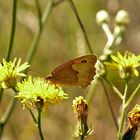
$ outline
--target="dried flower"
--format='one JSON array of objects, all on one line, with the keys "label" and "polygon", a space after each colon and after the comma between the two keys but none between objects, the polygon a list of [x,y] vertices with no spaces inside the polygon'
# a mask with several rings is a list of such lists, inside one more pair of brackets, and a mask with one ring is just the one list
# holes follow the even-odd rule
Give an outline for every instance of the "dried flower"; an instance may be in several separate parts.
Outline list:
[{"label": "dried flower", "polygon": [[140,105],[136,104],[138,105],[134,105],[136,106],[129,112],[128,117],[128,129],[130,129],[135,126],[139,126],[138,125],[140,122]]},{"label": "dried flower", "polygon": [[19,63],[21,63],[21,59],[16,60],[18,59],[16,58],[12,61],[14,62],[9,61],[11,62],[8,62],[4,59],[3,59],[1,64],[0,65],[0,83],[2,88],[14,88],[16,86],[18,77],[20,76],[24,77],[27,76],[23,73],[21,72],[23,71],[29,67],[28,63],[26,62],[22,64]]},{"label": "dried flower", "polygon": [[140,105],[136,104],[138,105],[134,105],[136,106],[128,113],[128,118],[127,116],[128,122],[128,126],[127,130],[124,134],[122,140],[136,140],[137,134],[138,129],[140,121]]},{"label": "dried flower", "polygon": [[19,92],[17,96],[16,97],[21,99],[21,103],[22,103],[28,107],[34,106],[35,108],[43,110],[47,109],[48,105],[52,104],[56,104],[60,103],[63,99],[67,99],[67,94],[65,94],[61,87],[54,85],[47,81],[46,81],[42,78],[32,78],[31,76],[26,80],[22,81],[22,82],[17,84],[17,88]]},{"label": "dried flower", "polygon": [[88,109],[88,105],[86,100],[81,96],[77,97],[76,97],[74,101],[73,99],[73,104],[72,106],[74,110],[74,112],[76,116],[76,117],[78,120],[76,128],[74,132],[74,135],[77,137],[82,136],[84,137],[90,135],[93,131],[90,127],[89,129],[87,123]]},{"label": "dried flower", "polygon": [[73,105],[72,106],[74,110],[74,112],[76,115],[78,119],[86,119],[87,117],[88,105],[86,100],[81,96],[77,97],[76,97],[74,101],[73,99]]}]

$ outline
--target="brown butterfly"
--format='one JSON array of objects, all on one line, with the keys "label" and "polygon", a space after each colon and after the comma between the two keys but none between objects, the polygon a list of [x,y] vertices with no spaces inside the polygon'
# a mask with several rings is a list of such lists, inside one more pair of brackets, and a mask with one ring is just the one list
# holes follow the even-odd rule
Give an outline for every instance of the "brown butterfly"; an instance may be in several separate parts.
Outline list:
[{"label": "brown butterfly", "polygon": [[95,63],[97,62],[97,58],[96,55],[86,55],[84,56],[78,57],[74,59],[70,60],[59,66],[55,69],[52,71],[51,75],[46,77],[46,80],[49,80],[51,83],[59,85],[74,86],[81,86],[82,88],[86,88],[91,82],[93,80],[94,76],[96,73]]}]

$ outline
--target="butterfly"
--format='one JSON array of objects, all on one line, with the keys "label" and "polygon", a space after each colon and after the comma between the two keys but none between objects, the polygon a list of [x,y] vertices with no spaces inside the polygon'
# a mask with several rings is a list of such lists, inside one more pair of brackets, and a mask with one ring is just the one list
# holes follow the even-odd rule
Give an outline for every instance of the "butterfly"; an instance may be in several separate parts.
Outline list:
[{"label": "butterfly", "polygon": [[52,71],[51,75],[47,76],[46,79],[47,81],[48,79],[51,83],[59,85],[72,86],[79,86],[83,88],[86,88],[91,82],[96,73],[95,63],[97,62],[97,58],[96,55],[83,55],[85,56],[78,57],[74,59],[68,61],[63,64],[62,64]]}]

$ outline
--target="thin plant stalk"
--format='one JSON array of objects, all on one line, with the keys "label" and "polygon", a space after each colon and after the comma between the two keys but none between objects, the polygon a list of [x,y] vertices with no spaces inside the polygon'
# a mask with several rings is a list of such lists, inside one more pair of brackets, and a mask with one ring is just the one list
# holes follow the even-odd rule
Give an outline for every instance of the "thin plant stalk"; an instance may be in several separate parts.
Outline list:
[{"label": "thin plant stalk", "polygon": [[119,90],[118,91],[117,87],[114,86],[109,80],[104,77],[102,78],[109,84],[116,95],[122,100],[123,100],[123,96]]},{"label": "thin plant stalk", "polygon": [[39,2],[39,0],[35,0],[37,11],[38,17],[39,21],[38,19],[39,25],[40,29],[41,27],[41,21],[42,13],[41,8]]},{"label": "thin plant stalk", "polygon": [[89,87],[88,93],[86,97],[86,99],[89,105],[91,103],[93,95],[93,91],[95,91],[96,86],[97,88],[98,79],[95,79],[93,83],[90,88]]},{"label": "thin plant stalk", "polygon": [[0,121],[0,139],[2,137],[3,131],[3,130],[9,119],[13,111],[16,104],[16,100],[17,101],[14,96],[13,96],[8,106],[6,111],[2,117]]},{"label": "thin plant stalk", "polygon": [[119,127],[117,136],[117,140],[122,140],[122,133],[125,119],[126,113],[126,106],[125,108],[127,94],[128,90],[128,81],[126,81],[125,86],[125,88],[122,102],[122,107],[120,119],[119,123]]},{"label": "thin plant stalk", "polygon": [[9,61],[11,53],[13,48],[13,44],[15,35],[16,26],[16,22],[17,8],[17,0],[13,0],[13,6],[12,11],[13,9],[12,14],[12,19],[11,30],[10,34],[9,45],[6,55],[6,60]]},{"label": "thin plant stalk", "polygon": [[86,32],[86,31],[82,22],[79,15],[77,10],[74,4],[73,0],[68,0],[72,9],[73,10],[79,24],[83,33],[85,40],[87,44],[88,48],[91,54],[92,52],[93,54],[93,51],[88,38]]},{"label": "thin plant stalk", "polygon": [[84,137],[86,136],[81,135],[81,140],[84,140]]},{"label": "thin plant stalk", "polygon": [[45,140],[44,139],[41,127],[41,116],[42,112],[39,108],[38,110],[38,127],[39,133],[41,140]]},{"label": "thin plant stalk", "polygon": [[83,127],[85,127],[83,125],[83,121],[81,119],[80,122],[82,134],[80,137],[80,140],[84,140],[85,136],[84,131],[85,131]]},{"label": "thin plant stalk", "polygon": [[30,113],[35,124],[37,124],[37,121],[34,115],[34,114],[30,108],[27,108]]},{"label": "thin plant stalk", "polygon": [[[13,44],[15,35],[16,25],[16,21],[17,7],[17,0],[13,0],[12,16],[12,18],[11,30],[10,34],[9,43],[6,55],[6,61],[9,61],[11,53],[13,48]],[[3,93],[3,89],[0,89],[0,102],[2,99]]]},{"label": "thin plant stalk", "polygon": [[115,114],[113,110],[113,109],[110,98],[109,97],[107,90],[102,79],[101,78],[101,83],[104,89],[104,93],[105,93],[108,105],[111,112],[112,117],[116,128],[117,131],[118,129],[118,124],[116,119]]},{"label": "thin plant stalk", "polygon": [[43,29],[45,25],[52,10],[53,6],[54,0],[49,0],[46,8],[44,13],[41,18],[40,20],[39,18],[40,22],[40,27],[35,35],[32,43],[28,53],[26,57],[26,61],[27,59],[29,63],[31,62],[36,51],[40,40]]},{"label": "thin plant stalk", "polygon": [[113,42],[113,37],[114,39],[113,35],[110,30],[107,24],[105,23],[103,23],[102,26],[102,28],[106,35],[108,40],[106,44],[105,49],[107,49],[108,47],[108,49],[112,46]]},{"label": "thin plant stalk", "polygon": [[54,2],[56,1],[54,0],[49,0],[47,4],[47,7],[46,7],[44,12],[42,16],[42,13],[40,7],[39,2],[40,1],[36,0],[36,5],[38,14],[39,22],[39,28],[34,37],[30,48],[26,57],[26,62],[27,60],[30,64],[31,63],[33,58],[38,46],[42,33],[42,32],[44,28],[44,26],[45,26],[50,14],[51,14],[53,7],[57,6],[57,5],[64,1],[65,0],[61,0],[57,1],[59,2],[58,4]]},{"label": "thin plant stalk", "polygon": [[57,0],[59,1],[54,1],[56,2],[52,5],[55,6],[56,6],[60,4],[66,0]]},{"label": "thin plant stalk", "polygon": [[136,88],[127,101],[125,105],[126,108],[133,100],[135,96],[136,97],[137,94],[140,88],[140,82]]}]

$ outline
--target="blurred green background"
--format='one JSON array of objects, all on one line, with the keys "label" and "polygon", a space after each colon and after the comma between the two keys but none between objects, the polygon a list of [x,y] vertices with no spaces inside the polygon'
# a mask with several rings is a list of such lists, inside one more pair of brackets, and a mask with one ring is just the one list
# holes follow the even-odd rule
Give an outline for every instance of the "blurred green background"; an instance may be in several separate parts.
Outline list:
[{"label": "blurred green background", "polygon": [[[90,53],[89,52],[80,27],[68,2],[64,0],[62,3],[55,7],[51,13],[43,31],[37,51],[33,59],[31,66],[30,74],[36,76],[44,77],[50,73],[54,68],[71,58]],[[78,0],[74,0],[77,9],[85,28],[94,52],[98,56],[101,54],[106,42],[106,37],[101,28],[96,23],[96,15],[97,11],[104,9],[108,11],[111,17],[110,27],[113,31],[114,23],[114,18],[118,10],[122,9],[127,11],[130,17],[131,21],[127,28],[122,44],[114,49],[122,52],[127,50],[139,55],[140,50],[140,16],[139,12],[140,6],[140,0]],[[76,122],[71,105],[75,96],[81,95],[86,96],[87,90],[75,87],[69,87],[64,89],[69,95],[69,99],[62,102],[62,104],[49,108],[49,110],[43,114],[43,132],[46,140],[70,140],[71,138],[72,131]],[[22,58],[23,63],[30,47],[34,36],[38,28],[38,21],[37,12],[34,0],[18,0],[17,17],[17,24],[13,49],[11,59],[15,57]],[[99,82],[98,84],[89,109],[88,123],[91,124],[94,131],[93,135],[89,136],[86,140],[114,140],[116,137],[116,130],[107,103],[102,86]],[[22,105],[18,103],[7,126],[6,126],[2,140],[40,140],[39,135],[36,126],[35,126],[29,113],[26,109],[22,111]],[[12,14],[12,0],[0,0],[0,58],[2,59],[5,55],[8,46]],[[112,102],[116,117],[119,115],[120,101],[108,86],[107,86]],[[6,90],[4,93],[3,99],[0,105],[0,116],[2,115],[9,101],[12,90]],[[112,79],[118,87],[123,89],[122,81],[116,81],[118,75],[111,75]],[[48,0],[41,0],[40,2],[42,13],[47,5]],[[130,90],[134,89],[137,82],[131,85]],[[138,97],[134,104],[140,101]]]}]

